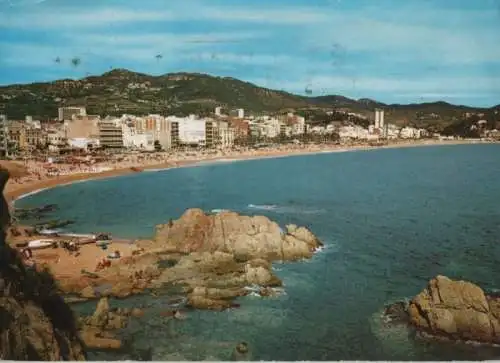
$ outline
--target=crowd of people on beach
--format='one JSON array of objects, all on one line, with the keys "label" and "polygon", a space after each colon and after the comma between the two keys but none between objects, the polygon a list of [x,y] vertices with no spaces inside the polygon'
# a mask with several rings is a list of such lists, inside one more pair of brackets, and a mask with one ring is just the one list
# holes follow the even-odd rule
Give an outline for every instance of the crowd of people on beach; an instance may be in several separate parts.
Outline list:
[{"label": "crowd of people on beach", "polygon": [[[87,157],[87,161],[67,163],[54,163],[31,160],[23,161],[27,171],[27,176],[12,178],[8,181],[12,188],[16,188],[59,178],[66,176],[99,173],[107,171],[130,169],[136,168],[138,169],[155,167],[162,168],[174,167],[192,163],[222,159],[234,159],[268,157],[302,153],[310,153],[347,150],[351,148],[362,149],[373,148],[370,144],[360,142],[340,143],[307,143],[273,144],[261,145],[257,147],[237,146],[225,149],[206,149],[200,148],[186,149],[165,152],[145,153],[132,153],[116,154],[94,159]],[[390,145],[399,144],[404,141],[391,141]]]}]

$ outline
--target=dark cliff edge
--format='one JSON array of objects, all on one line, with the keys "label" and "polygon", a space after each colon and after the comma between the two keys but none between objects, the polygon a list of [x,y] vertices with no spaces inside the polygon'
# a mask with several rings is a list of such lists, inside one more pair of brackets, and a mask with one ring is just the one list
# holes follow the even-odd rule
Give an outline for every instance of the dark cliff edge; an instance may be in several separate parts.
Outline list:
[{"label": "dark cliff edge", "polygon": [[[17,251],[8,246],[6,242],[6,230],[10,223],[10,217],[8,205],[2,193],[0,200],[0,221],[1,225],[0,238],[0,360],[30,360],[34,361],[57,360],[86,360],[86,355],[83,344],[79,336],[76,319],[71,309],[57,292],[56,283],[49,271],[38,271],[34,269],[25,267]],[[3,191],[9,177],[9,171],[4,167],[0,166],[0,191]]]}]

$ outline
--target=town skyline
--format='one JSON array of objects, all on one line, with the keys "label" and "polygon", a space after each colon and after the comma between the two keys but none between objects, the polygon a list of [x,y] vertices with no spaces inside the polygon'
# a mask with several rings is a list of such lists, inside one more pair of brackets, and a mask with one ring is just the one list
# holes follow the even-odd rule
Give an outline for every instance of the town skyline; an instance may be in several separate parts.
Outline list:
[{"label": "town skyline", "polygon": [[441,101],[478,107],[490,107],[500,103],[500,66],[498,9],[494,1],[484,1],[479,4],[468,1],[455,2],[437,1],[422,3],[410,1],[400,4],[384,1],[374,5],[367,1],[304,1],[278,2],[266,6],[261,0],[240,6],[224,1],[209,2],[193,1],[165,5],[158,1],[141,1],[141,9],[136,8],[128,1],[69,3],[55,0],[35,1],[13,1],[1,1],[0,28],[3,34],[0,40],[6,55],[0,61],[0,85],[43,82],[66,78],[79,79],[118,68],[155,75],[180,72],[196,72],[237,78],[264,87],[304,95],[308,89],[311,96],[340,95],[355,99],[368,98],[389,104],[405,104]]}]

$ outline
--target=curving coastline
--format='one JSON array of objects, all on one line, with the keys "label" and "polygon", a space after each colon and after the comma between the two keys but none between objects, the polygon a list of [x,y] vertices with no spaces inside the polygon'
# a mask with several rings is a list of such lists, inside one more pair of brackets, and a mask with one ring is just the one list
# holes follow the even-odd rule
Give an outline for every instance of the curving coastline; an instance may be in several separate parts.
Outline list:
[{"label": "curving coastline", "polygon": [[7,184],[4,193],[6,200],[12,205],[16,200],[59,186],[72,184],[78,182],[117,177],[145,171],[160,171],[184,167],[192,167],[205,165],[212,162],[231,162],[261,159],[291,157],[295,156],[342,152],[364,151],[380,149],[454,145],[473,144],[496,143],[490,141],[486,142],[477,140],[412,140],[410,141],[396,141],[383,146],[357,145],[316,145],[307,149],[293,150],[282,150],[278,149],[259,153],[239,153],[235,155],[227,155],[214,157],[200,158],[193,160],[169,161],[157,164],[118,168],[97,173],[83,173],[60,176],[56,178],[37,181],[21,185]]},{"label": "curving coastline", "polygon": [[[361,327],[361,323],[352,330],[354,331],[347,332],[342,322],[342,316],[346,316],[348,321],[350,319],[356,322],[355,312],[349,314],[350,308],[345,308],[345,312],[342,306],[349,301],[348,297],[344,298],[340,297],[338,293],[346,283],[341,281],[336,283],[329,283],[331,284],[321,283],[315,284],[315,280],[318,280],[318,276],[323,276],[327,268],[323,266],[325,256],[329,259],[331,250],[335,250],[338,248],[334,248],[324,254],[320,254],[316,256],[313,263],[307,263],[301,270],[300,264],[285,264],[288,266],[281,266],[277,269],[283,272],[276,272],[285,282],[288,297],[284,297],[283,299],[277,299],[276,302],[267,302],[263,304],[258,304],[257,302],[253,302],[254,298],[254,294],[247,299],[242,299],[245,305],[241,304],[243,309],[235,311],[229,314],[206,314],[211,321],[216,321],[220,324],[225,324],[225,315],[231,315],[234,319],[244,312],[244,314],[255,314],[259,320],[271,319],[269,318],[274,310],[269,310],[264,313],[261,309],[270,304],[276,304],[283,307],[287,307],[287,304],[281,302],[293,296],[304,296],[304,294],[309,292],[310,296],[314,296],[322,292],[326,300],[333,301],[339,301],[338,307],[328,314],[330,315],[329,321],[337,321],[336,325],[340,325],[340,327],[336,328],[331,327],[335,334],[340,334],[337,336],[343,336],[344,332],[342,330],[346,331],[346,334],[350,334],[350,340],[357,339],[357,332]],[[407,289],[397,290],[397,296],[414,296],[430,277],[434,276],[439,273],[445,274],[449,276],[457,276],[451,271],[454,269],[446,267],[450,264],[455,263],[455,264],[466,263],[466,259],[463,261],[458,259],[459,251],[455,249],[461,247],[456,244],[446,247],[435,249],[428,247],[436,244],[440,238],[436,238],[430,238],[427,242],[425,238],[420,238],[422,241],[408,247],[407,250],[420,251],[413,259],[418,258],[418,260],[415,260],[415,265],[419,265],[425,269],[422,271],[431,271],[429,276],[425,275],[425,281],[418,279],[418,283],[413,283],[413,288]],[[411,150],[403,151],[391,151],[390,154],[395,155],[399,155],[399,160],[405,160],[408,154],[424,157],[435,154],[442,154],[447,156],[447,160],[452,160],[460,155],[468,160],[476,160],[473,158],[466,158],[470,155],[475,155],[479,158],[486,154],[492,155],[497,148],[494,146],[485,148],[480,146],[476,148],[472,147],[460,147],[456,148],[452,147],[446,148],[436,148],[422,149],[421,152],[414,152],[410,153]],[[373,287],[370,291],[367,299],[376,302],[374,303],[369,303],[366,301],[360,304],[361,306],[361,311],[360,315],[367,316],[367,312],[362,310],[365,303],[366,307],[365,310],[369,310],[368,313],[375,311],[379,311],[381,304],[385,301],[392,301],[392,299],[387,299],[386,293],[384,290],[384,283],[381,284],[382,288],[379,289],[375,279],[369,284]],[[315,314],[307,311],[313,310],[314,311],[327,304],[322,301],[311,301],[317,299],[303,299],[306,307],[300,310],[304,315],[303,324],[307,321],[317,321],[321,322],[320,314]],[[369,252],[376,255],[377,251],[383,251],[384,255],[388,254],[388,257],[397,255],[403,261],[407,262],[412,260],[411,256],[401,254],[401,249],[391,253],[392,249],[387,251],[387,245],[394,245],[394,243],[389,243],[385,244],[379,240],[376,240],[374,235],[374,242],[375,240],[378,248]],[[364,262],[368,267],[373,266],[373,261],[380,261],[380,256],[375,258],[360,257],[351,255],[352,261],[351,265],[356,265],[360,272],[360,273],[364,271],[365,276],[370,273],[367,268],[364,269],[358,266],[361,264],[358,262]],[[488,286],[489,281],[486,277],[482,278],[480,272],[478,276],[473,270],[461,270],[461,276],[480,282],[484,286]],[[353,157],[356,159],[366,159],[370,160],[375,159],[382,161],[389,157],[383,152],[378,153],[352,154],[349,158]],[[338,277],[341,280],[356,281],[355,276],[351,275],[343,275],[342,266],[333,270],[332,266],[328,269],[332,271],[329,281],[332,281]],[[206,300],[200,301],[197,296],[204,296],[202,297],[212,296],[218,299],[222,296],[220,292],[216,291],[198,288],[193,296],[196,296],[195,303],[200,302],[206,302]],[[298,162],[308,163],[308,160],[313,161],[317,159],[317,163],[321,164],[323,159],[311,157],[313,158],[289,159],[285,164],[289,165],[292,170],[294,165]],[[419,268],[417,267],[413,269],[405,269],[406,273],[399,271],[406,278],[412,279],[419,274]],[[351,290],[348,296],[357,301],[364,301],[364,295],[355,291]],[[286,196],[284,196],[285,199],[270,200],[264,199],[256,201],[253,203],[264,202],[273,202],[279,205],[287,201]],[[415,359],[419,354],[415,347],[413,347],[412,343],[408,343],[408,346],[403,349],[411,350],[412,357]],[[142,301],[152,302],[156,301],[156,296],[150,297],[146,296],[144,297],[137,297],[130,300],[134,302],[136,298]],[[363,358],[369,357],[372,358],[370,350],[374,350],[368,342],[364,352]],[[148,306],[147,314],[154,314],[154,319],[157,320],[161,312],[161,309],[151,310],[150,311]],[[326,236],[322,235],[329,248],[336,243],[335,239],[330,239]],[[336,228],[348,231],[349,227],[340,220]],[[245,164],[244,168],[255,168],[259,169],[259,162]],[[213,200],[215,201],[209,205],[222,208],[226,207],[229,208],[232,206],[222,204],[218,204],[217,200]],[[283,325],[283,331],[293,328],[294,324],[292,323],[279,323]],[[252,345],[257,344],[255,338],[249,335],[244,337]],[[436,258],[435,252],[440,256],[439,265],[434,268],[431,267]],[[320,233],[323,223],[311,225],[313,231],[317,228]],[[303,218],[299,215],[296,216],[298,222],[308,221],[307,217]],[[347,195],[349,197],[341,199],[342,201],[351,200],[356,201],[356,198],[352,199],[353,195]],[[309,342],[305,333],[303,336],[298,335],[303,342]],[[346,254],[342,252],[342,248],[339,248],[339,251],[335,252],[339,256],[346,256]],[[197,201],[195,197],[187,204],[192,205],[197,205]],[[334,348],[338,352],[344,352],[340,344]],[[403,327],[398,327],[392,330],[392,334],[396,331],[403,331]],[[235,290],[230,290],[226,293],[231,294],[242,293]],[[319,355],[311,356],[307,357],[306,353],[301,356],[301,358],[319,357]],[[163,177],[168,179],[171,177],[169,173],[163,173]],[[361,355],[353,357],[344,353],[343,357],[359,358]],[[398,220],[402,220],[405,219],[405,215],[398,215]],[[147,176],[139,176],[139,180],[144,180],[148,179]],[[134,178],[129,177],[121,181],[124,183]],[[385,345],[394,344],[393,341],[388,341],[383,343]],[[422,180],[436,179],[435,174],[430,178],[425,178]],[[394,358],[395,353],[391,350],[388,354]],[[455,357],[460,356],[460,354],[455,351],[452,355]],[[371,188],[375,188],[375,192],[382,190],[373,185]],[[201,325],[200,329],[205,331],[208,327]],[[449,248],[451,249],[453,257],[448,255]],[[274,345],[279,343],[279,338],[276,337]],[[496,157],[488,158],[489,162],[496,159]],[[328,216],[325,216],[325,223],[328,224]],[[155,352],[156,356],[161,357],[160,352]],[[347,154],[339,158],[341,159],[345,159],[348,155]],[[390,265],[395,269],[397,268],[397,264]],[[156,223],[162,223],[166,222],[166,219],[165,219]],[[480,249],[475,249],[476,253],[481,253]],[[176,213],[168,215],[176,216],[181,214]],[[319,220],[320,216],[315,216],[314,219]],[[331,286],[330,290],[324,290],[328,287],[327,285]],[[266,332],[263,328],[261,334],[266,334]],[[199,312],[194,312],[191,314],[202,314]],[[225,167],[219,171],[226,173],[224,171]],[[175,176],[179,173],[177,172],[171,175]],[[397,278],[396,278],[391,282],[391,286]],[[352,169],[357,169],[353,164]],[[460,219],[455,222],[460,224]],[[269,355],[268,359],[275,356]],[[432,158],[426,160],[432,162]],[[363,246],[359,250],[364,251]],[[346,257],[342,257],[342,261],[346,259]],[[177,266],[178,268],[182,267],[182,264]],[[303,274],[297,274],[300,270]],[[387,279],[387,276],[379,276]],[[498,282],[492,285],[498,286]],[[361,233],[355,236],[360,236],[363,234]],[[411,240],[409,237],[408,241],[410,244]],[[114,182],[121,182],[118,179]],[[204,173],[202,169],[199,173]],[[321,183],[320,187],[325,187]],[[307,276],[303,273],[307,271]],[[409,285],[411,280],[407,280]],[[314,283],[314,288],[310,287]],[[145,325],[148,321],[146,317]],[[187,324],[192,324],[188,320]],[[219,337],[219,339],[223,339],[225,337]],[[335,159],[340,159],[338,158],[331,156]],[[480,165],[489,165],[487,163]],[[465,174],[461,173],[459,177]],[[94,186],[100,188],[97,184]],[[383,175],[382,171],[379,175]],[[175,203],[173,199],[171,203]],[[386,238],[390,240],[390,236]],[[382,247],[386,245],[386,249]],[[314,333],[310,335],[314,337]],[[348,286],[351,286],[350,281]],[[387,348],[390,349],[397,349],[395,348]],[[192,170],[195,172],[196,168]],[[475,204],[472,202],[471,206]],[[376,292],[378,288],[380,291]],[[442,348],[435,348],[439,350]],[[474,232],[478,232],[475,229]],[[360,243],[362,246],[364,243]],[[346,276],[341,278],[340,276]],[[315,320],[316,317],[319,320]],[[291,349],[289,346],[287,349]],[[404,183],[406,186],[407,182]],[[399,356],[395,358],[400,358]]]}]

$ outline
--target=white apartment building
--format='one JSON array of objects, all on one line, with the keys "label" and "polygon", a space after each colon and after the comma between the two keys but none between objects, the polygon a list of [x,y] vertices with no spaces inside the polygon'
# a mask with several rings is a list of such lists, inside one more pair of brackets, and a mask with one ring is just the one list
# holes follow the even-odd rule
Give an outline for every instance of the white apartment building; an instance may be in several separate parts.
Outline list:
[{"label": "white apartment building", "polygon": [[407,139],[420,137],[420,135],[417,129],[412,127],[405,127],[401,129],[399,137],[402,138]]},{"label": "white apartment building", "polygon": [[219,122],[217,126],[217,130],[219,139],[220,146],[223,148],[231,147],[234,145],[235,135],[235,131],[232,127],[231,128],[227,122]]},{"label": "white apartment building", "polygon": [[389,139],[396,139],[399,137],[400,133],[400,128],[397,126],[393,124],[387,124],[387,133],[386,137]]},{"label": "white apartment building", "polygon": [[309,132],[313,134],[325,134],[327,129],[323,126],[314,126],[309,129]]},{"label": "white apartment building", "polygon": [[[154,151],[155,148],[154,145],[155,142],[154,131],[147,131],[142,128],[138,131],[134,123],[129,121],[122,124],[123,144],[125,148],[133,149],[137,149],[147,151]],[[142,122],[144,120],[141,118],[137,118],[136,121]]]},{"label": "white apartment building", "polygon": [[65,145],[67,140],[65,136],[65,132],[62,130],[49,130],[47,134],[47,142],[52,145],[56,145],[58,146]]},{"label": "white apartment building", "polygon": [[362,139],[368,139],[369,134],[368,130],[360,126],[355,125],[353,126],[344,126],[339,128],[339,137],[341,138]]},{"label": "white apartment building", "polygon": [[385,122],[384,119],[384,110],[380,109],[375,109],[375,128],[380,129],[384,129]]},{"label": "white apartment building", "polygon": [[72,148],[87,150],[91,149],[100,145],[99,140],[98,138],[86,138],[83,137],[79,138],[70,138],[66,141],[68,141],[68,145]]},{"label": "white apartment building", "polygon": [[136,134],[129,136],[127,140],[127,144],[129,148],[142,150],[147,151],[154,151],[155,147],[154,146],[154,137],[152,133],[145,132],[145,133]]},{"label": "white apartment building", "polygon": [[178,122],[179,134],[179,142],[183,144],[200,145],[204,145],[206,138],[206,120],[196,119],[194,115],[190,115],[189,117],[183,118],[179,118],[175,117],[175,122]]},{"label": "white apartment building", "polygon": [[300,116],[294,116],[295,120],[295,122],[292,126],[292,134],[295,135],[301,135],[305,133],[306,124],[305,122],[305,118]]}]

